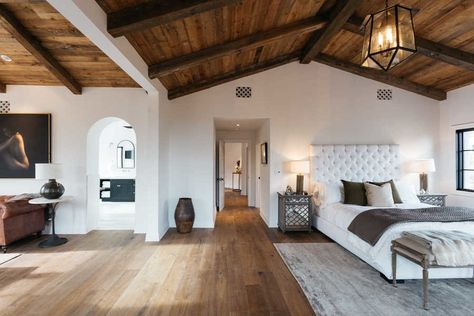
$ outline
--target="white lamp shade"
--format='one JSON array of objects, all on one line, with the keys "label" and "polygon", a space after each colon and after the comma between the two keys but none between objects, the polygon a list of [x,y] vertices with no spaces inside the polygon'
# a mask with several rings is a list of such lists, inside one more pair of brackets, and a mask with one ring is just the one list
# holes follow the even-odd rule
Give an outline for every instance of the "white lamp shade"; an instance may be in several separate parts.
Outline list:
[{"label": "white lamp shade", "polygon": [[411,162],[410,161],[409,167],[409,171],[415,173],[429,173],[434,172],[436,171],[434,159],[419,159]]},{"label": "white lamp shade", "polygon": [[290,170],[292,173],[303,174],[309,174],[310,172],[310,166],[309,161],[291,161],[290,164]]},{"label": "white lamp shade", "polygon": [[41,180],[58,179],[62,178],[62,165],[60,164],[38,163],[36,164],[35,165],[35,178]]}]

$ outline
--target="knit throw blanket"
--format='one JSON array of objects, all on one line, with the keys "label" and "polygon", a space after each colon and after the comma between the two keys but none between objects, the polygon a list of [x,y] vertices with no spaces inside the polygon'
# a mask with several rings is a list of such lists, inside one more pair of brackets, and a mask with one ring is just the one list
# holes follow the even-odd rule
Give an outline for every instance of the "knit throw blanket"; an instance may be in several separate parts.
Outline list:
[{"label": "knit throw blanket", "polygon": [[378,241],[385,231],[394,225],[413,222],[459,222],[470,221],[474,222],[474,209],[459,207],[427,207],[429,208],[409,209],[390,208],[378,209],[371,209],[358,214],[349,225],[348,230],[371,245],[374,246]]},{"label": "knit throw blanket", "polygon": [[438,265],[454,267],[458,266],[474,266],[474,235],[459,231],[413,231],[409,232],[404,232],[403,236],[408,238],[415,242],[432,251]]}]

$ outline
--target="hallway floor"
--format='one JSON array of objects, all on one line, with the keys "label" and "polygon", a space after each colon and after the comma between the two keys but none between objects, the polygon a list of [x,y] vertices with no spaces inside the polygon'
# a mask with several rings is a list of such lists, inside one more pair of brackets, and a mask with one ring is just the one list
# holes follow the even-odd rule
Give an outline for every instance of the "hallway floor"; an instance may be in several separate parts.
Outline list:
[{"label": "hallway floor", "polygon": [[41,249],[37,247],[39,240],[35,239],[12,246],[9,252],[23,253],[23,255],[0,266],[0,308],[2,315],[211,315],[313,315],[312,310],[302,291],[273,246],[272,242],[331,242],[318,232],[284,234],[275,229],[268,229],[258,214],[258,210],[246,207],[245,197],[228,194],[227,208],[217,214],[216,229],[195,229],[189,234],[179,234],[172,228],[160,243],[144,243],[144,235],[137,235],[129,231],[94,231],[86,235],[69,236],[70,242],[57,248]]}]

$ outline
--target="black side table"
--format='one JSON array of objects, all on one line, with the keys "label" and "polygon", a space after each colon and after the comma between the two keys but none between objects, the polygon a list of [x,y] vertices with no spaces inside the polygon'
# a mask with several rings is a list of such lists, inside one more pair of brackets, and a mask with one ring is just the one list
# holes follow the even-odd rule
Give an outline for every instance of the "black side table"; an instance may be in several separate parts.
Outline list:
[{"label": "black side table", "polygon": [[65,202],[71,200],[72,198],[68,196],[64,196],[58,199],[47,199],[42,197],[40,198],[33,199],[28,202],[31,204],[44,204],[48,205],[52,223],[52,234],[45,240],[39,243],[39,248],[48,248],[58,246],[67,243],[67,238],[59,237],[55,232],[55,222],[56,208],[59,203]]}]

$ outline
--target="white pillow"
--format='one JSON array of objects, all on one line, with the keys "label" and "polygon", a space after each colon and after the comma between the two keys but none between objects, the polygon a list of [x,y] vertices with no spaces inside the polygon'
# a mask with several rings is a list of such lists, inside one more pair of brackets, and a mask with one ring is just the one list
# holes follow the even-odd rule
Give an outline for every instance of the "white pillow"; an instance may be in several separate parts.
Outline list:
[{"label": "white pillow", "polygon": [[396,187],[400,197],[403,203],[419,203],[420,201],[418,197],[417,196],[415,187],[411,184],[405,183],[400,181],[396,181],[395,184]]},{"label": "white pillow", "polygon": [[389,207],[394,206],[394,202],[390,183],[386,183],[382,185],[376,185],[365,182],[364,184],[366,192],[367,200],[369,206],[384,207]]},{"label": "white pillow", "polygon": [[318,207],[323,208],[331,204],[337,203],[343,201],[343,190],[342,183],[335,183],[317,182],[314,187],[313,194],[314,199]]}]

